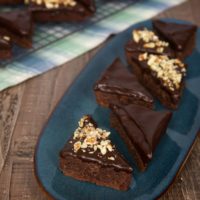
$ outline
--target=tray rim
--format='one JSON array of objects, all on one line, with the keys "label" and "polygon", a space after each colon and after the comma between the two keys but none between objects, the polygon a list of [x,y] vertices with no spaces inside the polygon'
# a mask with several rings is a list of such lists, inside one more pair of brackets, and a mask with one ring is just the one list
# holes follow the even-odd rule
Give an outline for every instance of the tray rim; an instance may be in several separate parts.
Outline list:
[{"label": "tray rim", "polygon": [[[46,195],[48,197],[52,199],[52,200],[57,198],[56,197],[48,191],[42,183],[42,182],[39,177],[37,167],[37,151],[39,147],[39,143],[42,136],[43,131],[46,127],[49,121],[51,116],[55,109],[53,109],[53,110],[50,114],[50,118],[49,116],[46,122],[45,121],[45,126],[43,127],[41,132],[38,138],[37,144],[35,148],[34,155],[34,161],[33,159],[34,165],[34,175],[37,181],[37,182],[41,189]],[[167,191],[171,188],[183,169],[194,147],[196,143],[197,139],[197,138],[200,134],[200,129],[196,134],[195,138],[186,155],[184,160],[182,162],[176,174],[173,178],[168,186],[156,197],[155,198],[159,200]],[[61,102],[59,101],[57,104],[58,104]],[[61,98],[62,100],[62,97]]]},{"label": "tray rim", "polygon": [[[64,97],[71,89],[74,84],[78,80],[81,75],[87,68],[87,67],[93,59],[95,59],[98,54],[111,43],[112,43],[113,38],[114,40],[118,35],[122,34],[132,27],[139,26],[149,22],[153,20],[152,18],[150,19],[144,20],[132,25],[118,34],[114,34],[114,39],[112,36],[110,41],[106,40],[105,43],[92,57],[74,79],[56,104],[54,108],[49,114],[49,115],[44,124],[41,130],[37,140],[37,145],[35,146],[34,153],[33,166],[34,164],[34,175],[39,185],[42,190],[47,196],[48,197],[52,199],[56,199],[57,197],[55,196],[46,189],[42,182],[38,172],[37,165],[37,153],[39,148],[40,142],[45,130],[49,123],[53,114],[56,110],[59,105],[62,101]],[[195,132],[194,137],[191,143],[188,148],[187,152],[185,154],[184,158],[181,162],[178,169],[176,170],[176,174],[171,178],[170,182],[160,193],[155,196],[155,199],[160,199],[162,196],[164,194],[172,187],[175,181],[181,172],[189,157],[196,143],[197,138],[200,134],[200,128],[199,126],[198,131]],[[162,20],[173,21],[189,24],[191,24],[191,22],[174,18],[162,18]],[[197,31],[200,30],[200,27],[198,27]],[[198,113],[200,117],[200,112]]]}]

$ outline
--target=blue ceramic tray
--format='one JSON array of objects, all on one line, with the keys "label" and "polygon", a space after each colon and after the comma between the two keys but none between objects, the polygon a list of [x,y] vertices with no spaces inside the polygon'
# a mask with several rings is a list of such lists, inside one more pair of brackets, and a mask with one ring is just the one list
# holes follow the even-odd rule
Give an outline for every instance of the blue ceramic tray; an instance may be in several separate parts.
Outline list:
[{"label": "blue ceramic tray", "polygon": [[[131,27],[117,36],[110,42],[95,56],[78,77],[66,93],[57,107],[43,130],[36,149],[35,156],[35,170],[37,178],[43,187],[53,198],[61,200],[102,200],[106,199],[111,200],[149,200],[154,199],[161,195],[169,186],[173,181],[184,162],[194,142],[200,127],[200,106],[199,108],[200,92],[200,30],[198,30],[196,48],[193,53],[186,61],[189,66],[186,81],[186,87],[178,110],[173,112],[173,117],[164,136],[162,138],[155,152],[154,157],[149,166],[146,172],[142,173],[138,171],[134,163],[131,159],[124,144],[115,131],[109,126],[109,110],[99,107],[96,102],[92,87],[101,74],[113,61],[116,57],[120,57],[125,64],[124,44],[131,38],[132,29],[141,26],[151,27],[151,21],[146,21]],[[129,190],[125,192],[123,192],[100,186],[75,180],[69,177],[65,177],[59,170],[59,151],[60,151],[75,129],[78,121],[84,114],[92,114],[101,127],[108,129],[112,132],[112,138],[119,150],[130,162],[134,169],[133,175],[134,179]],[[158,110],[164,108],[156,101],[156,107]]]}]

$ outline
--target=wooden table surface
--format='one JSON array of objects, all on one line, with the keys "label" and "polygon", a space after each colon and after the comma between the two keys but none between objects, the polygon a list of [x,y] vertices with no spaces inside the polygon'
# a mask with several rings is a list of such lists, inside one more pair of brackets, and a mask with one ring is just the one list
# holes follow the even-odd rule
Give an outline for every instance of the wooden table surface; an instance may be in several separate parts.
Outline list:
[{"label": "wooden table surface", "polygon": [[[34,151],[37,140],[43,126],[58,102],[66,90],[80,71],[100,47],[99,47],[94,50],[81,56],[70,62],[33,79],[12,88],[6,90],[0,93],[0,200],[44,200],[49,198],[42,190],[38,184],[34,175],[33,159]],[[200,200],[200,137],[198,137],[193,149],[186,163],[181,172],[172,186],[161,198],[163,200]],[[200,26],[200,0],[190,0],[178,6],[168,10],[156,17],[168,17],[186,20],[196,23]]]}]

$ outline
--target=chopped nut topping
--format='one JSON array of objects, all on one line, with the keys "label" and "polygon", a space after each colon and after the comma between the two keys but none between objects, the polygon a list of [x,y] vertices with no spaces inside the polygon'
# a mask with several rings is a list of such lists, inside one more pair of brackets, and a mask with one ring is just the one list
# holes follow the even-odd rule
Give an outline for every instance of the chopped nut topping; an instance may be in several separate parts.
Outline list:
[{"label": "chopped nut topping", "polygon": [[149,30],[145,28],[144,30],[134,30],[133,33],[133,40],[137,43],[141,42],[140,41],[144,42],[144,43],[143,47],[146,48],[156,48],[156,51],[159,53],[163,53],[164,49],[164,48],[169,46],[169,43],[161,40],[159,38],[154,32]]},{"label": "chopped nut topping", "polygon": [[108,138],[110,134],[111,133],[107,131],[99,128],[97,128],[91,123],[90,122],[89,116],[83,116],[78,123],[79,125],[79,127],[75,130],[73,138],[75,140],[77,140],[74,144],[73,148],[74,152],[78,152],[81,148],[82,152],[86,152],[86,151],[90,154],[92,154],[97,151],[99,151],[101,155],[105,155],[107,152],[111,152],[114,151],[114,145],[112,145],[110,140]]},{"label": "chopped nut topping", "polygon": [[164,55],[157,55],[144,53],[139,55],[138,58],[139,61],[146,61],[151,70],[156,73],[156,76],[161,80],[162,80],[163,85],[169,89],[169,90],[173,91],[180,88],[180,84],[182,80],[182,79],[185,75],[186,71],[185,65],[178,59],[170,59],[168,56]]},{"label": "chopped nut topping", "polygon": [[75,1],[77,0],[25,0],[25,3],[28,4],[32,2],[36,4],[40,5],[44,4],[46,8],[50,9],[57,8],[62,5],[63,6],[71,6],[71,7],[75,6],[77,2]]}]

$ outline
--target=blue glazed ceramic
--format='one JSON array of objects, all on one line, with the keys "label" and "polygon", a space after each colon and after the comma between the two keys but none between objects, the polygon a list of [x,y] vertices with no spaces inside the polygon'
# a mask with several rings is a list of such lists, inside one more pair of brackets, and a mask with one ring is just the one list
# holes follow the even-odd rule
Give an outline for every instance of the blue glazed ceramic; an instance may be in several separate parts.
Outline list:
[{"label": "blue glazed ceramic", "polygon": [[[147,170],[143,173],[139,172],[135,164],[131,159],[124,144],[115,131],[109,126],[109,110],[102,108],[96,103],[93,91],[93,86],[96,81],[104,70],[118,57],[125,63],[124,45],[131,37],[132,29],[141,26],[151,27],[151,21],[146,21],[131,27],[127,30],[118,35],[101,50],[90,62],[78,77],[66,93],[57,107],[43,130],[36,149],[35,156],[35,165],[36,175],[43,188],[54,198],[60,200],[140,200],[149,200],[154,199],[161,195],[169,186],[173,181],[188,154],[195,139],[200,126],[200,106],[199,108],[200,92],[200,30],[198,30],[196,48],[191,56],[187,60],[188,68],[188,72],[186,80],[186,87],[178,110],[173,112],[173,117],[164,136],[157,147],[153,158]],[[85,114],[91,114],[100,126],[112,132],[112,139],[120,152],[124,155],[134,168],[133,179],[130,189],[124,192],[84,182],[81,182],[69,177],[65,177],[59,170],[59,152],[76,128],[78,120]],[[158,110],[164,108],[156,101],[156,107]],[[181,21],[173,20],[172,21],[180,22]]]}]

